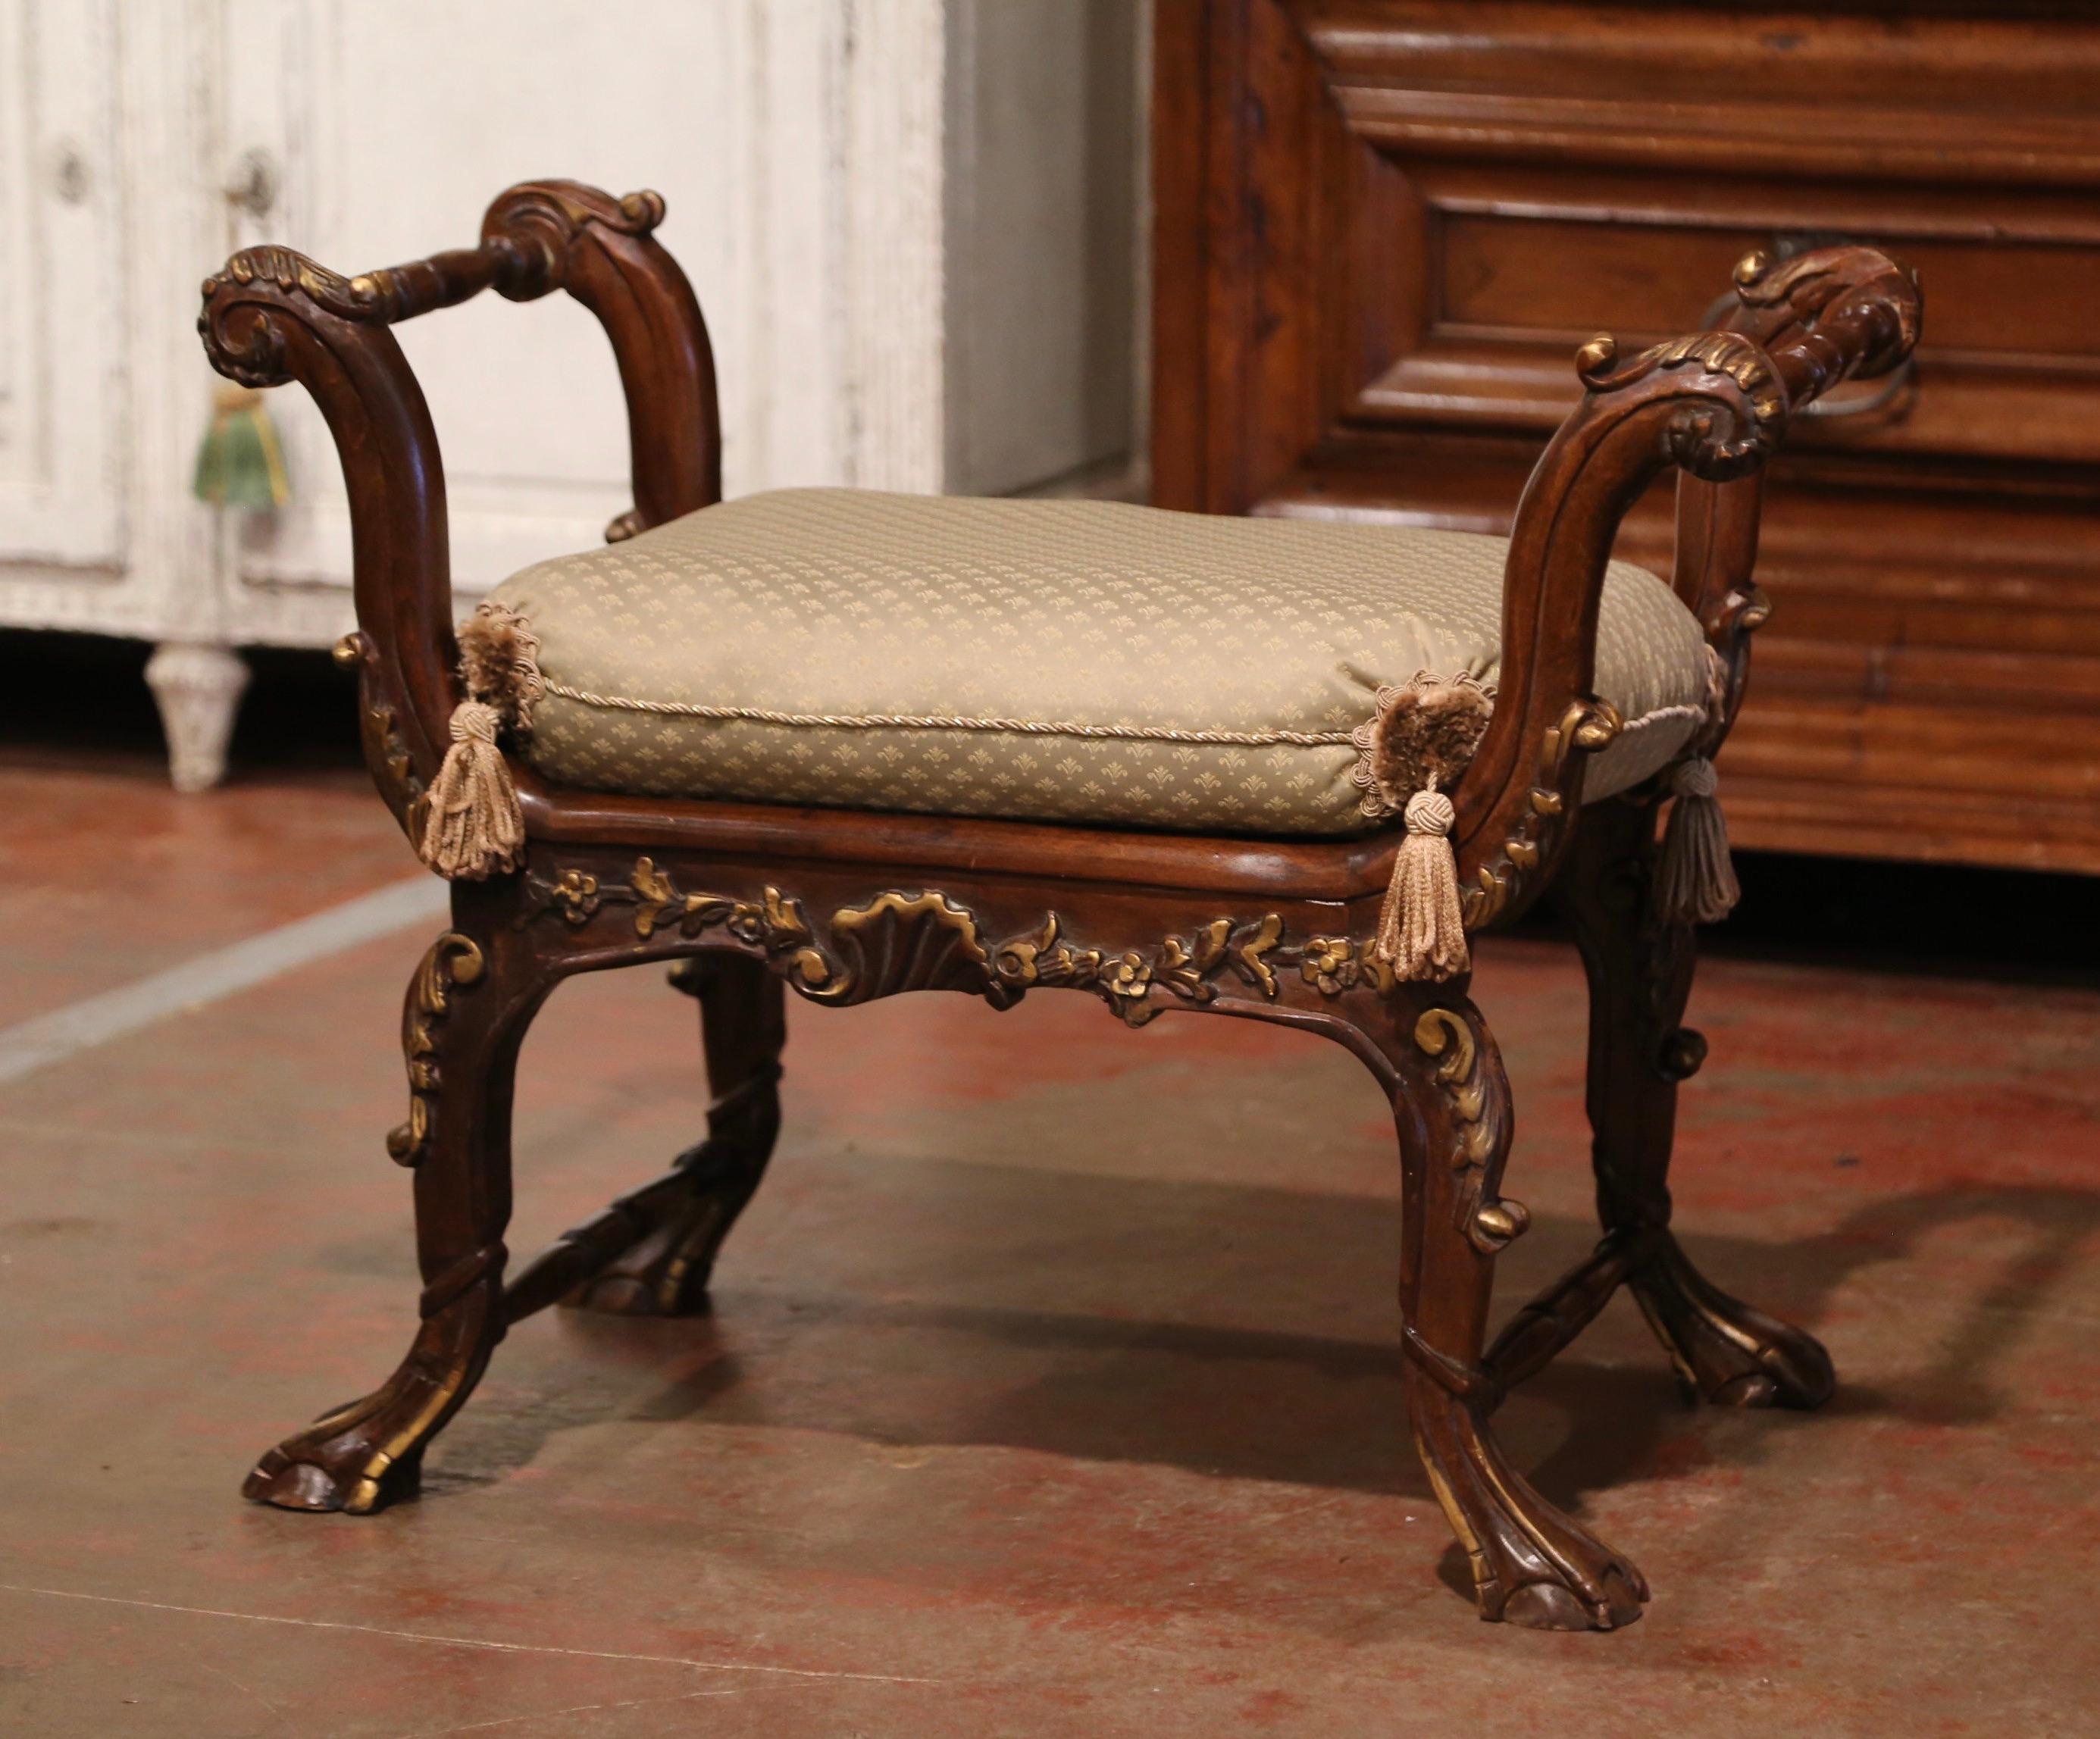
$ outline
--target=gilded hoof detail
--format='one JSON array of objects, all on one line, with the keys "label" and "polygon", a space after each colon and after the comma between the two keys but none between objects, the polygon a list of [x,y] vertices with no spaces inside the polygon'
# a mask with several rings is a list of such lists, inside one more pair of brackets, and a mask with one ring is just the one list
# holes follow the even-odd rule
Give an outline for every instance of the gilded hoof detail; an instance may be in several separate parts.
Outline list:
[{"label": "gilded hoof detail", "polygon": [[335,1471],[313,1461],[289,1459],[282,1450],[272,1450],[263,1457],[242,1484],[241,1495],[249,1501],[289,1510],[363,1515],[374,1513],[393,1503],[414,1497],[420,1488],[419,1463],[374,1466],[382,1459],[369,1455],[360,1468]]},{"label": "gilded hoof detail", "polygon": [[1784,1336],[1772,1336],[1758,1353],[1761,1367],[1701,1388],[1704,1397],[1710,1404],[1740,1408],[1783,1407],[1810,1411],[1826,1403],[1835,1392],[1834,1367],[1821,1344],[1799,1330],[1788,1330]]},{"label": "gilded hoof detail", "polygon": [[424,1447],[473,1389],[501,1333],[501,1244],[469,1254],[426,1291],[435,1313],[425,1319],[406,1359],[385,1385],[368,1396],[332,1410],[264,1454],[242,1484],[242,1495],[251,1501],[304,1512],[368,1515],[417,1492]]},{"label": "gilded hoof detail", "polygon": [[1654,1259],[1630,1278],[1637,1301],[1667,1352],[1687,1394],[1715,1405],[1745,1408],[1775,1406],[1810,1410],[1824,1404],[1835,1391],[1835,1372],[1828,1352],[1813,1336],[1720,1291],[1696,1269],[1667,1234]]},{"label": "gilded hoof detail", "polygon": [[1540,1582],[1525,1585],[1511,1593],[1498,1616],[1502,1622],[1528,1628],[1562,1631],[1607,1631],[1624,1628],[1642,1617],[1647,1591],[1644,1586],[1637,1588],[1616,1569],[1607,1569],[1599,1579],[1600,1598],[1587,1602],[1573,1590],[1558,1582]]},{"label": "gilded hoof detail", "polygon": [[582,1284],[560,1300],[564,1308],[614,1315],[662,1317],[701,1316],[709,1313],[712,1306],[707,1288],[707,1269],[702,1267],[692,1278],[683,1278],[673,1266],[658,1273],[605,1273]]},{"label": "gilded hoof detail", "polygon": [[567,1234],[569,1271],[581,1275],[559,1297],[563,1307],[625,1316],[675,1317],[706,1314],[712,1308],[707,1289],[717,1256],[739,1213],[754,1192],[762,1172],[776,1112],[770,1120],[762,1141],[752,1149],[730,1141],[712,1142],[683,1156],[677,1167],[655,1183],[623,1199],[592,1224]]},{"label": "gilded hoof detail", "polygon": [[1592,1572],[1576,1573],[1568,1582],[1542,1579],[1522,1584],[1495,1605],[1483,1599],[1480,1613],[1484,1621],[1505,1622],[1526,1628],[1566,1631],[1609,1631],[1624,1628],[1639,1619],[1650,1595],[1645,1579],[1632,1565],[1614,1557]]}]

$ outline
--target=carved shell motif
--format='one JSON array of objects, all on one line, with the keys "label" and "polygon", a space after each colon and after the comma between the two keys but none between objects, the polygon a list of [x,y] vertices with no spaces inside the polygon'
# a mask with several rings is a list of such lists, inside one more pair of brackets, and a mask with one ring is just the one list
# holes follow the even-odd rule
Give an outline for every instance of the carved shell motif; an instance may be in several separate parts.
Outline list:
[{"label": "carved shell motif", "polygon": [[828,982],[806,992],[811,1000],[843,1005],[861,1003],[908,990],[951,990],[999,998],[988,954],[979,939],[975,916],[936,890],[910,895],[894,891],[883,894],[863,907],[840,910],[830,925],[832,953],[838,968]]}]

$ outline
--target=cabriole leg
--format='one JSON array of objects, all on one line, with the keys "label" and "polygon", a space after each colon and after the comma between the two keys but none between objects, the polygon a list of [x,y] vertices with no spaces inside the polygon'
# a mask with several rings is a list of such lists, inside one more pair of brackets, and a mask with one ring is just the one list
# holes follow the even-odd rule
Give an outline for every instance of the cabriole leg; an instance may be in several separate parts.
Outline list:
[{"label": "cabriole leg", "polygon": [[471,1393],[503,1332],[504,1234],[511,1210],[510,1119],[515,1059],[525,1031],[549,986],[524,947],[500,925],[446,932],[428,950],[408,991],[404,1026],[411,1088],[411,1117],[388,1141],[395,1159],[413,1167],[422,1323],[399,1370],[374,1393],[332,1411],[266,1454],[242,1487],[249,1499],[294,1509],[368,1513],[416,1491],[425,1448]]},{"label": "cabriole leg", "polygon": [[1507,1463],[1488,1423],[1500,1391],[1481,1363],[1496,1253],[1525,1228],[1524,1209],[1498,1195],[1512,1128],[1507,1086],[1496,1045],[1461,982],[1395,997],[1399,1029],[1379,1045],[1392,1065],[1392,1092],[1405,1172],[1401,1282],[1408,1401],[1416,1444],[1442,1507],[1471,1560],[1480,1617],[1549,1630],[1613,1629],[1636,1620],[1648,1592],[1639,1571],[1542,1497]]},{"label": "cabriole leg", "polygon": [[783,986],[762,961],[739,954],[717,951],[690,957],[673,969],[672,982],[698,1000],[711,1102],[707,1138],[680,1155],[668,1172],[563,1236],[522,1272],[511,1290],[509,1307],[513,1321],[558,1299],[575,1306],[631,1315],[675,1316],[705,1311],[711,1269],[721,1244],[761,1180],[779,1128],[779,1055],[786,1037]]},{"label": "cabriole leg", "polygon": [[1652,808],[1631,801],[1610,801],[1583,809],[1562,884],[1588,977],[1590,1005],[1587,1101],[1604,1248],[1619,1250],[1628,1260],[1627,1281],[1688,1392],[1726,1406],[1816,1407],[1830,1397],[1835,1380],[1829,1354],[1815,1338],[1720,1291],[1692,1265],[1669,1229],[1672,1207],[1667,1185],[1679,1082],[1696,1071],[1705,1057],[1705,1039],[1680,1024],[1690,991],[1696,952],[1689,926],[1658,925],[1650,913],[1656,831]]}]

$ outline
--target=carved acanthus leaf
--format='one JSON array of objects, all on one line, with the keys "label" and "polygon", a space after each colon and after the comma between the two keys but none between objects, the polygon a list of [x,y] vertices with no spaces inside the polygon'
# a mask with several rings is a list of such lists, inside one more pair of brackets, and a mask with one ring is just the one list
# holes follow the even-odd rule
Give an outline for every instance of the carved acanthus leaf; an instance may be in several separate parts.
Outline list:
[{"label": "carved acanthus leaf", "polygon": [[1592,697],[1573,700],[1559,721],[1542,734],[1534,782],[1525,807],[1494,857],[1480,866],[1472,883],[1461,889],[1464,923],[1469,931],[1485,928],[1532,891],[1530,885],[1542,863],[1551,863],[1567,824],[1573,796],[1570,762],[1573,755],[1595,753],[1614,741],[1624,726],[1620,713],[1608,703]]},{"label": "carved acanthus leaf", "polygon": [[1785,431],[1789,412],[1787,395],[1769,356],[1755,341],[1737,332],[1718,331],[1690,334],[1650,347],[1621,366],[1615,338],[1600,333],[1577,351],[1577,375],[1591,393],[1605,394],[1636,385],[1653,373],[1696,368],[1732,382],[1747,411],[1746,419],[1732,402],[1714,397],[1694,398],[1672,415],[1666,438],[1673,460],[1696,474],[1717,479],[1739,475],[1755,468],[1774,450]]},{"label": "carved acanthus leaf", "polygon": [[1484,1051],[1467,1014],[1434,1005],[1419,1015],[1414,1030],[1414,1043],[1424,1055],[1438,1060],[1432,1076],[1449,1108],[1455,1137],[1449,1161],[1459,1181],[1456,1223],[1477,1249],[1491,1255],[1520,1235],[1529,1225],[1529,1214],[1520,1203],[1500,1198],[1497,1192],[1500,1161],[1507,1146],[1510,1119],[1507,1086],[1501,1069]]},{"label": "carved acanthus leaf", "polygon": [[448,1016],[452,989],[479,983],[485,973],[485,959],[480,948],[471,938],[454,931],[441,934],[426,951],[411,983],[404,1007],[403,1046],[410,1090],[408,1119],[389,1133],[386,1144],[390,1157],[408,1167],[418,1164],[427,1154],[439,1079],[435,1028]]}]

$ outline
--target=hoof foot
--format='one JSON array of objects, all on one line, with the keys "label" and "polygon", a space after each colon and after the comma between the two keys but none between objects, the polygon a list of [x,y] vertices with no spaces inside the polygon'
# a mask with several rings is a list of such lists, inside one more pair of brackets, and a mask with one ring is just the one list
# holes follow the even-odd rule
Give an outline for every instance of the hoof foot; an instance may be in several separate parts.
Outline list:
[{"label": "hoof foot", "polygon": [[1828,1352],[1814,1337],[1723,1292],[1692,1267],[1675,1241],[1666,1237],[1653,1261],[1631,1278],[1630,1284],[1643,1313],[1665,1347],[1688,1394],[1716,1405],[1745,1408],[1776,1406],[1810,1410],[1825,1403],[1835,1391],[1835,1372]]},{"label": "hoof foot", "polygon": [[1620,1630],[1639,1619],[1648,1593],[1643,1583],[1636,1590],[1635,1583],[1616,1567],[1607,1570],[1596,1580],[1597,1598],[1588,1601],[1565,1584],[1547,1582],[1531,1582],[1515,1591],[1504,1603],[1498,1616],[1502,1622],[1532,1629],[1570,1631]]},{"label": "hoof foot", "polygon": [[1499,1615],[1500,1621],[1527,1628],[1560,1631],[1609,1631],[1625,1627],[1642,1617],[1643,1604],[1621,1577],[1608,1573],[1602,1583],[1603,1596],[1594,1604],[1587,1604],[1570,1588],[1555,1582],[1535,1582],[1516,1590],[1505,1603]]},{"label": "hoof foot", "polygon": [[267,1453],[244,1481],[241,1494],[250,1501],[304,1512],[369,1514],[417,1492],[425,1447],[477,1384],[501,1331],[501,1245],[470,1256],[442,1280],[451,1289],[425,1320],[401,1366],[380,1390],[327,1414]]},{"label": "hoof foot", "polygon": [[[561,1297],[564,1307],[628,1316],[680,1317],[704,1314],[711,1309],[707,1289],[717,1254],[749,1188],[709,1188],[712,1180],[682,1168],[621,1202],[606,1216],[601,1265]],[[615,1238],[621,1240],[609,1251],[603,1248]]]},{"label": "hoof foot", "polygon": [[561,1300],[563,1308],[633,1317],[688,1317],[708,1314],[712,1308],[704,1273],[698,1280],[684,1280],[645,1269],[639,1272],[610,1272],[598,1275],[577,1287]]},{"label": "hoof foot", "polygon": [[1418,1363],[1409,1372],[1418,1444],[1440,1504],[1471,1560],[1477,1609],[1482,1619],[1548,1630],[1612,1630],[1635,1622],[1649,1594],[1645,1579],[1634,1565],[1544,1498],[1507,1463],[1485,1422],[1480,1397],[1454,1397]]},{"label": "hoof foot", "polygon": [[706,1314],[711,1308],[707,1289],[717,1256],[733,1225],[757,1187],[779,1119],[771,1086],[778,1070],[757,1079],[756,1090],[710,1113],[717,1131],[704,1143],[682,1154],[667,1174],[617,1201],[591,1221],[569,1232],[525,1267],[510,1289],[505,1309],[513,1322],[549,1304],[632,1317],[680,1317]]},{"label": "hoof foot", "polygon": [[374,1513],[393,1503],[414,1498],[420,1488],[420,1457],[388,1465],[382,1456],[362,1442],[349,1444],[339,1465],[314,1459],[315,1446],[303,1440],[268,1451],[244,1481],[240,1494],[249,1501],[281,1508],[311,1512]]}]

